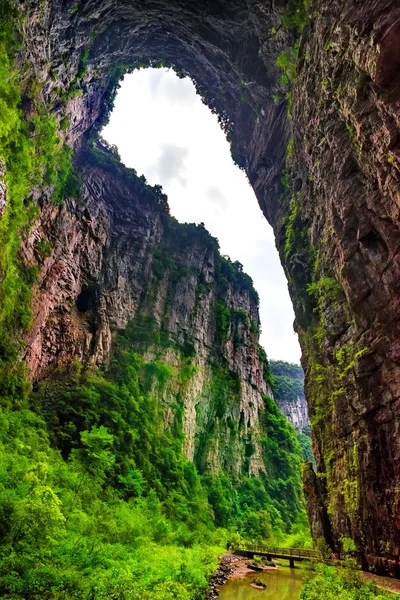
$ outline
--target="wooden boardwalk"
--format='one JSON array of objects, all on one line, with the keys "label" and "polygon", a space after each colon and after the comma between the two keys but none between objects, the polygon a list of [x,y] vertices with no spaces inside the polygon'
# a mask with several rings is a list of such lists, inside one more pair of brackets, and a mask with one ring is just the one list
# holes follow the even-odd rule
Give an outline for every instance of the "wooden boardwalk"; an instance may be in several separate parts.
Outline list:
[{"label": "wooden boardwalk", "polygon": [[236,554],[245,556],[252,558],[256,555],[261,556],[265,556],[269,562],[273,558],[288,559],[291,567],[294,567],[294,561],[298,561],[323,560],[320,552],[314,550],[294,548],[285,548],[270,546],[266,546],[254,544],[242,544],[234,548],[233,552]]}]

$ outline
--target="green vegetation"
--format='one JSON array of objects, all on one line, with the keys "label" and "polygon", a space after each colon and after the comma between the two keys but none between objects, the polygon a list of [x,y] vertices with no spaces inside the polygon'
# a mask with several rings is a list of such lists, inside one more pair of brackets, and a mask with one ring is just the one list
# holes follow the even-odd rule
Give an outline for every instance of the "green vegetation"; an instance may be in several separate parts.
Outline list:
[{"label": "green vegetation", "polygon": [[300,365],[278,361],[270,360],[269,362],[273,378],[272,388],[274,396],[277,400],[283,400],[292,401],[296,400],[298,396],[304,396],[304,374]]},{"label": "green vegetation", "polygon": [[168,275],[168,283],[175,288],[176,284],[186,278],[194,275],[194,271],[190,268],[184,266],[173,258],[167,248],[163,248],[161,245],[154,248],[152,266],[154,292],[162,280]]},{"label": "green vegetation", "polygon": [[277,66],[282,70],[281,83],[286,90],[285,95],[287,102],[287,109],[289,118],[292,118],[294,98],[293,89],[294,82],[296,78],[296,69],[298,54],[298,49],[296,45],[295,48],[290,48],[285,50],[277,57],[276,62]]},{"label": "green vegetation", "polygon": [[41,259],[43,259],[49,256],[50,256],[51,252],[52,246],[50,242],[47,238],[43,238],[37,243],[36,248],[38,253]]},{"label": "green vegetation", "polygon": [[[79,63],[77,72],[75,77],[71,82],[68,90],[60,94],[60,98],[64,106],[66,106],[67,100],[81,94],[82,90],[78,87],[87,73],[88,67],[88,59],[91,47],[87,46],[82,49]],[[95,31],[93,30],[90,36],[90,43],[96,35]],[[63,129],[62,122],[60,122],[60,128]],[[62,121],[67,119],[67,117],[63,117]]]},{"label": "green vegetation", "polygon": [[263,449],[263,458],[267,473],[265,485],[274,505],[279,512],[284,522],[292,524],[301,511],[303,501],[302,497],[301,468],[302,457],[296,433],[293,427],[282,414],[274,400],[265,395],[264,400],[264,410],[261,421],[265,436],[262,441]]},{"label": "green vegetation", "polygon": [[[272,375],[272,389],[274,397],[277,401],[288,401],[286,402],[296,401],[299,396],[304,398],[304,374],[300,365],[293,363],[288,363],[284,361],[278,361],[270,360],[269,363]],[[296,432],[298,442],[300,446],[303,461],[315,463],[313,452],[309,426],[300,431]]]},{"label": "green vegetation", "polygon": [[[281,82],[286,90],[286,97],[288,104],[288,114],[290,118],[292,117],[294,97],[293,92],[293,88],[297,73],[297,67],[298,53],[301,34],[303,30],[310,20],[312,0],[290,0],[286,6],[282,18],[282,24],[291,32],[294,37],[294,43],[293,47],[287,48],[277,57],[276,62],[277,66],[282,70]],[[275,95],[279,102],[280,97]]]},{"label": "green vegetation", "polygon": [[300,595],[300,600],[319,600],[322,598],[325,600],[357,600],[385,600],[393,597],[393,595],[385,592],[378,588],[372,582],[367,584],[362,582],[360,573],[355,570],[353,564],[350,568],[342,569],[337,569],[323,565],[318,565],[315,573],[309,581],[305,583]]},{"label": "green vegetation", "polygon": [[251,319],[250,322],[250,332],[255,335],[259,334],[260,332],[260,327],[256,320]]},{"label": "green vegetation", "polygon": [[[35,186],[42,184],[53,187],[53,202],[57,203],[73,189],[74,176],[70,149],[62,145],[57,136],[56,120],[48,115],[43,105],[39,102],[29,118],[24,116],[20,108],[21,99],[17,73],[13,67],[13,57],[21,41],[19,31],[20,15],[8,2],[3,2],[0,23],[0,159],[4,162],[6,170],[5,182],[8,190],[6,211],[1,220],[0,229],[0,390],[2,397],[10,401],[23,399],[29,387],[23,379],[23,368],[18,359],[21,348],[19,340],[22,333],[30,327],[31,288],[36,278],[38,268],[34,265],[28,268],[22,265],[18,256],[21,230],[26,231],[39,212],[38,206],[28,200],[30,190]],[[32,94],[35,87],[31,85]]]},{"label": "green vegetation", "polygon": [[258,350],[258,354],[259,358],[263,371],[263,378],[272,389],[273,383],[273,379],[269,361],[268,361],[266,353],[264,349],[259,344]]},{"label": "green vegetation", "polygon": [[[304,246],[304,232],[302,229],[302,225],[299,213],[298,204],[298,198],[296,194],[290,201],[290,211],[287,217],[284,218],[282,223],[285,227],[285,233],[284,256],[287,261],[291,258],[295,250],[297,252],[301,251]],[[289,184],[287,179],[285,184],[285,179],[282,180],[283,186],[289,190]],[[284,173],[283,178],[288,177],[288,175]]]},{"label": "green vegetation", "polygon": [[326,276],[321,276],[318,280],[311,283],[306,286],[307,293],[315,298],[317,306],[316,307],[316,311],[321,312],[327,300],[335,301],[339,298],[343,290],[334,278]]},{"label": "green vegetation", "polygon": [[301,449],[303,461],[315,463],[315,460],[312,447],[312,441],[310,435],[305,433],[302,431],[297,431],[297,436],[299,444]]},{"label": "green vegetation", "polygon": [[[178,423],[170,430],[164,428],[158,396],[173,377],[178,377],[183,385],[197,372],[190,359],[185,359],[180,373],[159,359],[146,363],[137,352],[137,332],[132,325],[118,335],[112,360],[107,370],[83,369],[78,363],[59,370],[50,380],[39,383],[30,397],[30,408],[25,404],[16,411],[6,405],[0,409],[1,430],[0,445],[2,460],[0,486],[0,593],[3,598],[80,598],[84,597],[140,599],[149,598],[188,600],[202,598],[207,588],[207,578],[215,567],[216,556],[228,541],[237,539],[237,532],[250,540],[284,540],[289,535],[305,545],[309,540],[304,513],[300,476],[300,451],[294,431],[281,414],[273,400],[265,398],[263,451],[268,473],[258,478],[245,476],[236,481],[224,474],[200,476],[194,465],[181,454],[182,430]],[[215,371],[213,394],[216,416],[222,419],[229,404],[239,393],[239,378],[220,369]],[[182,419],[178,397],[176,419]]]},{"label": "green vegetation", "polygon": [[137,599],[150,598],[187,600],[203,597],[207,587],[207,579],[215,567],[217,554],[226,542],[227,534],[216,530],[205,490],[193,464],[184,459],[181,453],[182,437],[162,428],[161,408],[153,392],[163,389],[172,374],[172,369],[159,360],[147,364],[132,350],[129,335],[119,335],[114,357],[107,373],[102,373],[95,369],[83,370],[78,364],[60,372],[50,381],[42,382],[32,394],[31,405],[35,412],[25,407],[16,412],[4,406],[1,410],[0,547],[0,594],[2,598],[80,598],[84,597]]},{"label": "green vegetation", "polygon": [[302,368],[299,364],[295,363],[291,363],[281,360],[270,360],[270,365],[274,376],[286,376],[295,379],[304,380],[304,373]]},{"label": "green vegetation", "polygon": [[244,325],[246,328],[250,328],[250,322],[249,318],[247,314],[243,309],[240,309],[234,312],[234,319],[236,323],[240,323]]},{"label": "green vegetation", "polygon": [[[353,344],[342,346],[336,353],[334,362],[327,365],[319,363],[316,357],[315,341],[320,334],[318,328],[316,334],[314,328],[305,340],[309,344],[310,370],[310,378],[313,388],[313,403],[310,412],[310,420],[314,431],[318,436],[323,452],[324,466],[318,474],[321,479],[325,480],[328,496],[328,513],[333,515],[338,496],[342,498],[344,510],[349,526],[349,534],[355,537],[359,531],[358,514],[358,508],[360,500],[359,477],[359,459],[363,437],[358,438],[354,435],[346,442],[332,448],[334,415],[343,402],[348,402],[346,395],[346,385],[347,381],[351,382],[358,362],[368,348],[360,348]],[[317,326],[323,331],[321,323]]]},{"label": "green vegetation", "polygon": [[358,350],[352,342],[350,344],[343,346],[336,352],[335,357],[337,362],[338,378],[343,379],[349,371],[353,370],[357,363],[359,359],[364,353],[368,351],[367,346]]},{"label": "green vegetation", "polygon": [[60,130],[68,130],[70,126],[70,120],[68,116],[63,116],[59,123]]},{"label": "green vegetation", "polygon": [[181,252],[182,254],[190,248],[198,244],[203,246],[217,253],[219,249],[219,245],[218,240],[211,235],[206,229],[203,222],[199,224],[191,223],[179,223],[175,218],[171,217],[166,221],[170,245],[169,247]]},{"label": "green vegetation", "polygon": [[[26,200],[32,187],[43,184],[53,187],[53,201],[57,203],[66,195],[76,191],[79,183],[73,173],[71,151],[58,140],[56,122],[38,101],[28,121],[21,113],[17,73],[12,68],[17,14],[4,4],[0,26],[0,158],[5,162],[8,193],[7,211],[1,221],[0,352],[1,409],[0,548],[0,594],[2,598],[149,598],[186,600],[202,597],[207,587],[207,577],[215,569],[217,549],[211,547],[225,542],[224,534],[215,533],[206,494],[194,467],[181,454],[181,438],[162,430],[159,404],[150,392],[156,379],[161,388],[170,376],[170,368],[157,361],[147,365],[121,344],[117,361],[111,365],[109,377],[94,370],[84,372],[77,366],[57,375],[59,380],[40,384],[30,399],[35,413],[27,405],[29,386],[18,358],[21,349],[20,334],[30,326],[31,287],[37,275],[37,267],[26,268],[18,262],[19,234],[39,214],[36,206]],[[48,242],[43,239],[36,247],[42,259],[51,250]],[[111,382],[111,374],[119,380],[119,384]],[[65,120],[60,123],[61,129],[68,125]]]},{"label": "green vegetation", "polygon": [[193,343],[189,340],[181,344],[173,341],[166,330],[162,327],[152,315],[139,315],[136,319],[128,324],[124,332],[128,336],[138,353],[142,354],[151,347],[155,348],[159,351],[166,348],[173,348],[180,352],[184,357],[189,358],[193,357],[194,353]]},{"label": "green vegetation", "polygon": [[222,342],[227,341],[230,328],[231,320],[231,312],[229,308],[221,302],[217,302],[215,308],[216,308],[217,330],[217,338]]},{"label": "green vegetation", "polygon": [[216,280],[219,285],[223,287],[230,283],[236,289],[247,290],[251,301],[255,303],[258,308],[259,305],[259,297],[257,292],[253,286],[253,282],[250,276],[243,272],[243,266],[239,261],[232,262],[230,259],[217,254],[215,258],[215,270]]},{"label": "green vegetation", "polygon": [[[333,410],[335,405],[336,398],[345,394],[344,381],[347,376],[351,376],[353,371],[361,357],[369,349],[365,348],[359,349],[355,344],[348,344],[337,351],[335,357],[335,362],[326,367],[316,361],[311,362],[314,397],[313,410],[310,415],[312,426],[316,425],[322,421],[328,410]],[[314,331],[314,339],[319,334],[318,330],[316,334]],[[318,326],[323,330],[321,324]]]},{"label": "green vegetation", "polygon": [[282,21],[283,25],[295,34],[300,35],[304,28],[309,23],[310,17],[310,13],[312,4],[312,0],[289,0],[282,16]]},{"label": "green vegetation", "polygon": [[132,190],[141,196],[144,201],[148,201],[159,208],[160,212],[168,214],[169,210],[166,194],[165,196],[160,185],[150,186],[143,175],[138,177],[135,169],[126,167],[121,163],[119,155],[115,153],[115,150],[103,141],[98,139],[93,138],[89,144],[85,147],[85,159],[95,167],[101,168],[114,177],[118,176],[122,181],[126,181]]},{"label": "green vegetation", "polygon": [[277,59],[276,63],[283,71],[281,78],[281,83],[286,86],[290,84],[295,80],[296,74],[296,69],[297,53],[295,49],[289,48],[280,54]]},{"label": "green vegetation", "polygon": [[225,419],[230,430],[231,434],[229,441],[227,441],[224,453],[231,464],[234,462],[234,449],[237,448],[236,443],[236,437],[240,424],[229,415],[235,412],[240,403],[240,379],[236,373],[220,366],[216,364],[211,363],[211,376],[206,386],[205,394],[208,398],[207,402],[197,404],[196,409],[198,422],[201,429],[197,436],[197,441],[194,461],[200,473],[206,473],[205,460],[210,449],[216,424],[216,419]]}]

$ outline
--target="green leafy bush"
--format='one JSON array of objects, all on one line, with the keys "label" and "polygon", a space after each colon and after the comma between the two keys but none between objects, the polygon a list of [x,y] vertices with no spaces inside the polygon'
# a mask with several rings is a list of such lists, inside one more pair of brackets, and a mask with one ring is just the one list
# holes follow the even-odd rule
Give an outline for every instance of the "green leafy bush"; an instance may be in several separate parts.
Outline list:
[{"label": "green leafy bush", "polygon": [[324,565],[319,565],[315,574],[310,580],[306,582],[300,596],[300,600],[320,600],[321,597],[325,600],[357,600],[386,600],[393,597],[392,595],[381,590],[373,583],[364,584],[361,579],[360,573],[350,569],[338,570],[332,567],[328,567]]},{"label": "green leafy bush", "polygon": [[217,302],[215,306],[216,311],[217,327],[217,336],[220,341],[223,342],[227,340],[230,328],[231,318],[231,312],[229,308],[221,302]]},{"label": "green leafy bush", "polygon": [[299,35],[310,20],[310,15],[312,3],[312,0],[289,0],[285,8],[282,18],[283,25],[294,32],[294,33]]}]

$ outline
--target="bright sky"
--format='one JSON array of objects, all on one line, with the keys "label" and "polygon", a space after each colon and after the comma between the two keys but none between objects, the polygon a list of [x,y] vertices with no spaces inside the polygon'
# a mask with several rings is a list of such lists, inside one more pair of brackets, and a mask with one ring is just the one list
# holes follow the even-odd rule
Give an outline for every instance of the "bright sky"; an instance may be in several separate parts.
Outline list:
[{"label": "bright sky", "polygon": [[215,117],[202,102],[189,79],[179,79],[174,72],[164,69],[145,69],[126,75],[117,96],[111,119],[102,134],[108,142],[117,145],[123,162],[128,166],[136,169],[139,175],[144,174],[150,184],[161,184],[168,197],[171,213],[181,222],[203,222],[212,235],[219,239],[221,253],[241,262],[245,270],[252,278],[260,297],[260,312],[262,327],[261,342],[270,358],[299,362],[300,350],[292,325],[294,316],[286,281],[275,245],[272,229],[262,214],[252,189],[243,173],[232,162],[228,143]]}]

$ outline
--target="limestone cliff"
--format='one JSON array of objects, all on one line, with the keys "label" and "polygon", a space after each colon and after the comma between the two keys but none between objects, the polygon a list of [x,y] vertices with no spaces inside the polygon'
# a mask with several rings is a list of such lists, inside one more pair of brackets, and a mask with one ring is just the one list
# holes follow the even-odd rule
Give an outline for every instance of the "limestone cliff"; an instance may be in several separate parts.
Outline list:
[{"label": "limestone cliff", "polygon": [[[399,556],[398,481],[400,470],[398,437],[399,417],[399,198],[399,54],[397,41],[400,10],[395,0],[297,1],[260,2],[256,0],[151,2],[92,0],[85,2],[42,1],[14,2],[25,15],[20,29],[24,44],[18,55],[26,115],[31,113],[38,98],[58,121],[61,136],[77,149],[86,146],[84,132],[95,133],[107,115],[118,79],[125,70],[146,64],[172,64],[181,75],[191,74],[209,107],[218,112],[230,140],[235,161],[246,170],[261,207],[274,229],[294,304],[301,345],[319,478],[308,478],[310,518],[316,537],[323,534],[329,543],[337,546],[341,537],[353,537],[367,565],[395,559]],[[147,246],[140,243],[141,260],[104,271],[102,249],[111,247],[127,258],[136,238],[122,231],[131,191],[108,186],[97,167],[83,161],[83,203],[70,199],[60,208],[49,205],[43,190],[31,196],[43,211],[24,245],[25,261],[31,261],[35,251],[34,238],[45,232],[53,241],[52,257],[46,258],[34,304],[36,318],[26,357],[34,372],[41,373],[56,354],[62,360],[83,352],[100,360],[108,354],[111,330],[135,316],[141,303],[139,288],[123,293],[135,279],[135,265],[150,282],[152,257]],[[153,222],[145,205],[134,222],[134,229],[151,244],[162,237],[161,216]],[[184,343],[184,327],[191,328],[195,314],[188,320],[181,314],[177,323],[168,323],[177,342]],[[195,286],[202,268],[199,264],[185,293],[195,307]],[[222,344],[224,358],[234,367],[238,352],[228,344]],[[156,295],[160,327],[166,281],[162,281]],[[240,311],[244,300],[227,291],[226,305]],[[108,296],[99,295],[98,278],[104,278]],[[110,222],[122,228],[110,243]],[[257,374],[244,369],[250,388]],[[78,307],[97,306],[81,312],[70,307],[79,298]],[[54,287],[54,308],[45,284]],[[200,295],[199,302],[206,302],[213,291]],[[96,201],[107,195],[115,204]],[[67,247],[75,248],[72,255],[63,256]]]},{"label": "limestone cliff", "polygon": [[152,188],[123,166],[109,150],[97,143],[95,147],[86,147],[77,158],[82,180],[82,196],[80,200],[70,199],[60,211],[47,206],[22,247],[25,262],[36,262],[39,242],[48,239],[51,248],[42,265],[33,300],[33,326],[29,334],[25,361],[34,380],[50,377],[53,369],[74,359],[84,363],[105,364],[110,358],[113,334],[129,325],[138,350],[150,360],[159,359],[176,368],[177,374],[190,365],[192,375],[183,382],[177,375],[163,390],[166,428],[172,426],[174,415],[172,408],[178,395],[183,408],[184,453],[204,471],[257,474],[265,470],[261,454],[259,413],[263,406],[262,394],[272,394],[265,380],[269,369],[258,343],[258,297],[249,278],[238,263],[232,263],[220,256],[217,241],[201,226],[180,224],[169,215],[165,196],[156,188]]},{"label": "limestone cliff", "polygon": [[[309,496],[322,498],[320,505],[326,509],[335,547],[340,547],[338,537],[351,537],[362,552],[364,564],[391,569],[400,551],[397,483],[400,465],[398,456],[399,372],[399,219],[398,56],[397,44],[399,9],[397,2],[316,3],[316,16],[300,47],[300,60],[294,92],[292,180],[290,213],[279,236],[295,307],[301,343],[304,351],[305,389],[309,404],[317,467],[321,484]],[[316,488],[309,477],[306,489]],[[310,502],[311,519],[317,514]]]},{"label": "limestone cliff", "polygon": [[272,386],[274,397],[281,411],[288,419],[293,424],[296,429],[304,433],[309,434],[310,430],[310,425],[308,415],[308,409],[304,391],[304,374],[302,368],[298,365],[281,361],[270,360],[269,362],[272,375]]}]

